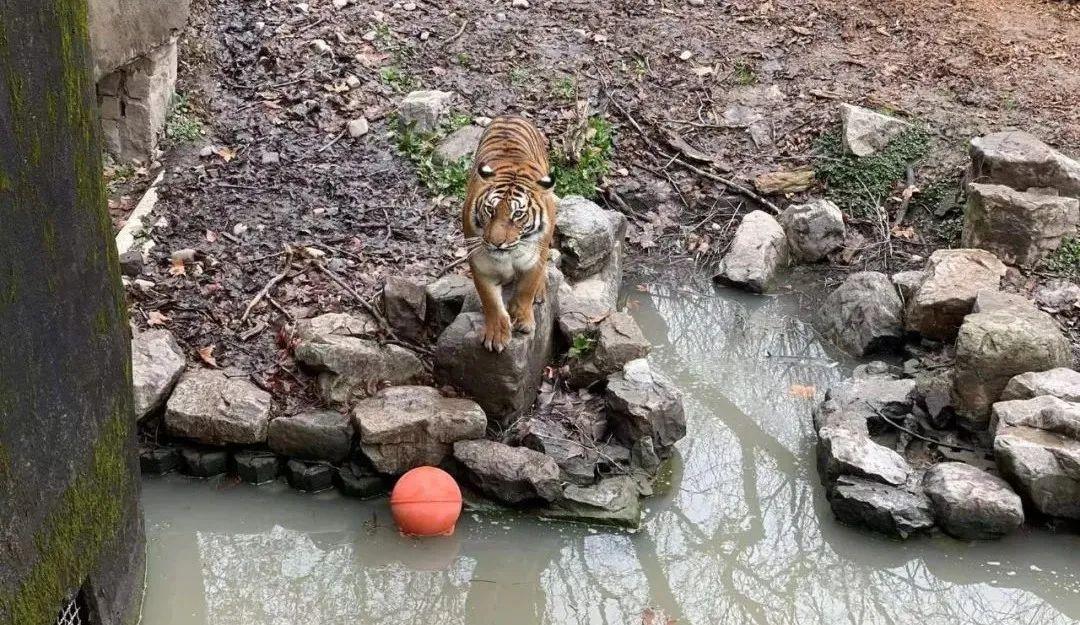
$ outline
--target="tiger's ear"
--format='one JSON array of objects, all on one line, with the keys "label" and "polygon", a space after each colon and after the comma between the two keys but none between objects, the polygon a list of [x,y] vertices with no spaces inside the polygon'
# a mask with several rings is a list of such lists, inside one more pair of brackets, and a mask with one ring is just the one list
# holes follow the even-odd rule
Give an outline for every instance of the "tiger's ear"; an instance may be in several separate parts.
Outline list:
[{"label": "tiger's ear", "polygon": [[552,189],[555,184],[555,175],[554,170],[547,175],[537,181],[537,183],[541,188],[548,189]]},{"label": "tiger's ear", "polygon": [[490,178],[495,172],[493,168],[489,165],[485,164],[481,164],[477,169],[477,171],[481,178]]}]

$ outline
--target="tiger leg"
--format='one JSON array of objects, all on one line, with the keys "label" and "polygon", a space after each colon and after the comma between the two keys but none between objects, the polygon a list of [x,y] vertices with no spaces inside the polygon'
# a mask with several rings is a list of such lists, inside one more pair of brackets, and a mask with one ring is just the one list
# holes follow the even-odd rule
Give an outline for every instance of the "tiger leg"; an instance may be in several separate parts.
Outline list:
[{"label": "tiger leg", "polygon": [[542,300],[546,291],[546,270],[547,264],[541,256],[533,268],[519,277],[515,292],[509,307],[509,314],[514,328],[528,334],[532,333],[535,329],[534,310],[534,303],[539,296]]},{"label": "tiger leg", "polygon": [[502,286],[474,272],[474,285],[481,301],[484,320],[483,344],[489,351],[502,352],[510,342],[511,334],[511,321],[502,301]]}]

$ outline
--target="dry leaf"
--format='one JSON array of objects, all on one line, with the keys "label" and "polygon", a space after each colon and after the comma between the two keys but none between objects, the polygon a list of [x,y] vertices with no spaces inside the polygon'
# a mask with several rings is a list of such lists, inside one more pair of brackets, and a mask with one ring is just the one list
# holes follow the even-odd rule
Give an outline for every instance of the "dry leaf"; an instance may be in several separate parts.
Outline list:
[{"label": "dry leaf", "polygon": [[234,159],[237,155],[236,151],[228,147],[223,146],[215,149],[215,154],[217,154],[221,159],[227,163]]},{"label": "dry leaf", "polygon": [[909,226],[905,227],[896,226],[891,231],[892,236],[902,239],[909,240],[915,240],[917,236],[913,227]]},{"label": "dry leaf", "polygon": [[152,327],[165,325],[167,322],[171,321],[171,318],[156,310],[149,312],[147,316],[147,325]]},{"label": "dry leaf", "polygon": [[654,608],[650,607],[645,609],[641,615],[641,625],[675,625],[677,622],[675,618],[669,616],[662,610],[658,608]]},{"label": "dry leaf", "polygon": [[709,66],[696,66],[690,69],[692,73],[699,77],[703,77],[714,74],[714,69]]},{"label": "dry leaf", "polygon": [[218,366],[215,358],[213,354],[216,345],[211,345],[196,349],[201,360],[208,366],[212,368],[217,368]]},{"label": "dry leaf", "polygon": [[813,399],[817,389],[812,385],[806,385],[792,384],[789,389],[789,394],[794,397],[809,399]]},{"label": "dry leaf", "polygon": [[177,276],[186,275],[186,268],[183,258],[173,257],[170,262],[170,267],[168,271],[169,275]]}]

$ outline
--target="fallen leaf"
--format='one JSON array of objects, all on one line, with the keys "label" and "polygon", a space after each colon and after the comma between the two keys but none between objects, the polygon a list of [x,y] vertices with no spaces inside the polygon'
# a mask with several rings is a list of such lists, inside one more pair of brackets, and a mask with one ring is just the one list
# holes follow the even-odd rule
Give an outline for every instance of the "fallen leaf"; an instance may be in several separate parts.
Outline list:
[{"label": "fallen leaf", "polygon": [[170,267],[168,271],[169,275],[177,276],[186,275],[186,267],[183,259],[178,257],[173,257],[170,262]]},{"label": "fallen leaf", "polygon": [[813,399],[817,389],[812,385],[806,385],[792,384],[789,389],[789,394],[794,397],[809,399]]},{"label": "fallen leaf", "polygon": [[709,66],[696,66],[690,69],[692,73],[699,77],[703,77],[714,74],[714,69]]},{"label": "fallen leaf", "polygon": [[152,327],[155,326],[162,326],[167,324],[171,319],[171,318],[156,310],[149,312],[147,316],[147,325]]},{"label": "fallen leaf", "polygon": [[212,368],[219,368],[213,353],[215,345],[211,344],[211,345],[203,347],[197,349],[197,352],[201,360],[208,366]]},{"label": "fallen leaf", "polygon": [[641,615],[641,625],[675,625],[676,619],[667,615],[664,611],[658,608],[654,608],[650,607],[645,609]]},{"label": "fallen leaf", "polygon": [[221,159],[227,163],[234,159],[237,155],[236,151],[228,147],[222,146],[224,147],[219,147],[214,151]]},{"label": "fallen leaf", "polygon": [[688,143],[678,134],[671,132],[667,132],[665,137],[669,145],[673,148],[679,151],[682,155],[691,160],[706,163],[712,163],[715,158],[695,148]]},{"label": "fallen leaf", "polygon": [[913,227],[909,226],[905,227],[896,226],[891,231],[891,233],[894,237],[906,240],[915,240],[917,237]]}]

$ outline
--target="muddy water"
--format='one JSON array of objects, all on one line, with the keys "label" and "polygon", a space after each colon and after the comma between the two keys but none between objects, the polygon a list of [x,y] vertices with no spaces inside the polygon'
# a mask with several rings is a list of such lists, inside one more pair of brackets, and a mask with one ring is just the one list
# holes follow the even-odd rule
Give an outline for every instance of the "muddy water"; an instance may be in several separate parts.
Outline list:
[{"label": "muddy water", "polygon": [[797,297],[751,298],[725,293],[714,298],[631,295],[632,311],[657,347],[650,360],[685,389],[690,426],[668,494],[650,500],[643,529],[633,533],[550,523],[520,515],[466,513],[454,538],[423,542],[401,538],[393,529],[385,501],[357,502],[329,493],[302,495],[278,484],[259,487],[168,477],[144,481],[149,577],[143,622],[147,625],[564,624],[637,624],[659,611],[681,623],[704,624],[1063,624],[1080,622],[1080,536],[1029,529],[996,543],[964,544],[943,537],[894,542],[835,524],[814,470],[809,387],[819,391],[845,374],[848,366],[834,360],[799,316]]}]

